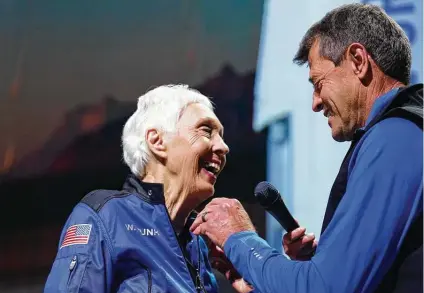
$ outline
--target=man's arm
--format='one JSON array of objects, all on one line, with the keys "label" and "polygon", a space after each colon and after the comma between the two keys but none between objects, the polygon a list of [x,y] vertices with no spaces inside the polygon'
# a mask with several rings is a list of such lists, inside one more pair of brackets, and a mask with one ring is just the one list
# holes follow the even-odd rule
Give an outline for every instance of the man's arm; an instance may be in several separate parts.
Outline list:
[{"label": "man's arm", "polygon": [[[359,151],[356,162],[350,175],[346,192],[330,224],[321,238],[315,256],[309,261],[298,262],[289,260],[284,256],[273,249],[254,232],[243,232],[234,234],[225,241],[224,249],[227,256],[242,276],[256,288],[263,292],[357,292],[372,291],[382,279],[392,263],[411,223],[422,209],[422,152],[423,146],[422,131],[410,122],[396,117],[381,122],[372,129]],[[199,226],[198,231],[206,234],[212,239],[216,239],[208,229],[213,230],[213,226],[207,226],[209,221]],[[214,215],[211,211],[210,220],[219,219],[222,215]],[[217,225],[215,221],[210,225]]]},{"label": "man's arm", "polygon": [[67,221],[61,234],[58,252],[45,286],[44,293],[57,292],[109,292],[112,278],[111,271],[112,258],[110,240],[106,234],[105,228],[97,214],[85,204],[80,203],[74,209]]}]

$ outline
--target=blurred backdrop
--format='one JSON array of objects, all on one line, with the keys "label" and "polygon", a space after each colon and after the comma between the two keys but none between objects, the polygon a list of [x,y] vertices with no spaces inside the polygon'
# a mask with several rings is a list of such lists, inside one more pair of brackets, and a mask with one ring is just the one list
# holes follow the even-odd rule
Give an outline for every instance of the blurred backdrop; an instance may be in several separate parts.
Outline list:
[{"label": "blurred backdrop", "polygon": [[[235,197],[243,202],[259,231],[275,248],[281,250],[281,228],[253,201],[252,192],[258,181],[268,180],[277,186],[297,219],[312,232],[319,233],[328,193],[347,146],[333,142],[325,120],[310,110],[312,89],[307,81],[307,68],[298,68],[290,63],[302,36],[310,25],[332,8],[353,1],[335,0],[316,1],[258,0],[100,1],[0,0],[0,217],[3,228],[0,234],[0,292],[41,292],[57,250],[60,231],[72,208],[85,194],[94,189],[119,188],[129,171],[121,159],[120,137],[123,125],[135,108],[138,97],[155,86],[171,83],[186,83],[213,98],[218,116],[225,128],[227,142],[231,149],[226,167],[217,183],[216,196]],[[414,81],[422,81],[422,0],[367,1],[382,6],[405,28],[413,44]],[[232,292],[222,281],[222,292]]]},{"label": "blurred backdrop", "polygon": [[[90,190],[101,188],[119,189],[129,171],[121,159],[120,136],[124,122],[136,108],[137,98],[151,88],[167,83],[186,83],[213,98],[218,116],[225,127],[226,139],[231,148],[227,166],[217,183],[216,195],[241,198],[251,196],[256,182],[265,179],[266,161],[266,131],[255,133],[252,128],[253,99],[255,72],[262,19],[263,1],[217,1],[110,1],[0,0],[0,7],[0,147],[0,169],[1,221],[4,225],[0,234],[0,292],[40,292],[56,253],[61,228],[75,204]],[[264,231],[264,211],[250,208],[260,232]]]}]

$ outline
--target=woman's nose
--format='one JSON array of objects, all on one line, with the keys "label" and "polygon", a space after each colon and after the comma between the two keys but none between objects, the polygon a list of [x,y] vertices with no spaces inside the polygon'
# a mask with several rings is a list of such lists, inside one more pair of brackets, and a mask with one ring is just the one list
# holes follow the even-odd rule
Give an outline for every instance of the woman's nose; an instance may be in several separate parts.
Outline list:
[{"label": "woman's nose", "polygon": [[214,145],[214,152],[217,152],[223,155],[225,155],[229,153],[229,148],[227,144],[225,143],[224,139],[220,136],[218,136],[218,137],[215,144]]}]

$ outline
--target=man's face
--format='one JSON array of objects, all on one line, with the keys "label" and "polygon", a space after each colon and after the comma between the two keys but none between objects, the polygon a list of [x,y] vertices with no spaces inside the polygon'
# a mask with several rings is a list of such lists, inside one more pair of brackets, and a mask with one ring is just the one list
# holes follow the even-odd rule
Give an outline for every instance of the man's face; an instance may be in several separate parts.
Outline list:
[{"label": "man's face", "polygon": [[214,194],[214,185],[219,174],[225,166],[226,160],[226,155],[229,150],[223,139],[223,127],[213,111],[199,103],[189,104],[182,114],[177,124],[177,132],[172,137],[168,144],[167,153],[167,161],[166,166],[170,173],[179,177],[185,187],[190,189],[189,193],[198,195],[197,201],[200,203]]},{"label": "man's face", "polygon": [[340,65],[336,67],[333,62],[320,56],[319,51],[319,41],[315,41],[309,52],[308,61],[310,69],[309,72],[309,80],[314,86],[312,109],[316,112],[323,111],[324,116],[328,118],[328,123],[332,130],[332,137],[337,141],[343,141],[351,139],[358,122],[358,97],[357,92],[358,80],[348,62],[342,61]]}]

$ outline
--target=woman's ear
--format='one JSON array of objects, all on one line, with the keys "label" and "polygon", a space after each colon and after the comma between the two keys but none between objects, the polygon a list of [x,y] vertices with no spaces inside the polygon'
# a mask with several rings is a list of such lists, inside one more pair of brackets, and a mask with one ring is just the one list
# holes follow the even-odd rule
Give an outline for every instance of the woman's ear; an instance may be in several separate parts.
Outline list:
[{"label": "woman's ear", "polygon": [[165,143],[164,144],[163,132],[161,132],[156,129],[148,129],[146,133],[146,142],[149,149],[153,156],[160,161],[161,161],[165,160],[167,156],[166,149],[167,149]]}]

